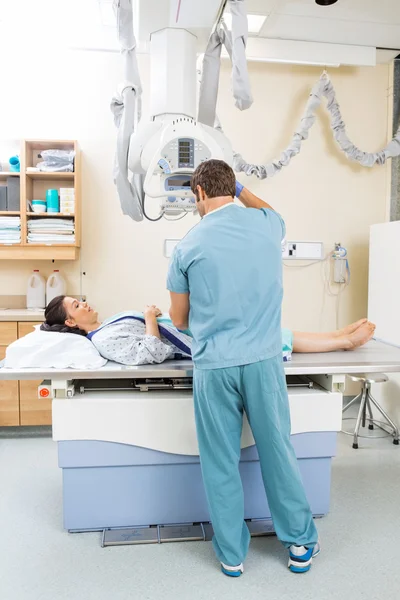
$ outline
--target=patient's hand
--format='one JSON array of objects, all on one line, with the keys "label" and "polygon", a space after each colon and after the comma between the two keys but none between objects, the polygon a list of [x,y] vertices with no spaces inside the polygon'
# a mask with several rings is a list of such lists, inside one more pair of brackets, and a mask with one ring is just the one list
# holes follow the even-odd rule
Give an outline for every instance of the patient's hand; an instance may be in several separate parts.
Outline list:
[{"label": "patient's hand", "polygon": [[154,305],[149,305],[145,307],[144,314],[145,318],[148,317],[154,317],[156,318],[162,315],[162,311]]}]

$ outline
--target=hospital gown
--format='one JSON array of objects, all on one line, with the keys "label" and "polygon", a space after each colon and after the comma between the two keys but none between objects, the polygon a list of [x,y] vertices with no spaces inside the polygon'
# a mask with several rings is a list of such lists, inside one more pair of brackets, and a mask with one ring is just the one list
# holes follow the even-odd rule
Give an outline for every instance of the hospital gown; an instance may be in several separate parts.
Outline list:
[{"label": "hospital gown", "polygon": [[[165,360],[184,357],[189,358],[191,354],[191,347],[192,341],[190,332],[178,332],[173,326],[169,318],[165,316],[158,320],[162,332],[166,327],[175,332],[187,347],[187,351],[178,347],[171,341],[161,334],[161,338],[146,334],[142,313],[128,312],[115,316],[108,320],[97,330],[89,333],[88,337],[103,357],[118,363],[129,365],[155,364],[164,362]],[[282,329],[282,356],[284,362],[290,361],[293,349],[293,332],[287,329]]]},{"label": "hospital gown", "polygon": [[169,359],[173,359],[180,351],[168,340],[164,337],[159,338],[151,335],[147,335],[145,329],[145,324],[129,317],[107,324],[95,332],[90,338],[100,354],[109,360],[126,365],[159,364]]}]

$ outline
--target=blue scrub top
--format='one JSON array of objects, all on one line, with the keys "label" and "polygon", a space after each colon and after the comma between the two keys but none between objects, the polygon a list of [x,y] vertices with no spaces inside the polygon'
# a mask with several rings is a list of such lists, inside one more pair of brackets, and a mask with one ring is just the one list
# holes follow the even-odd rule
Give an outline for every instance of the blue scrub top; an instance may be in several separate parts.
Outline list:
[{"label": "blue scrub top", "polygon": [[189,326],[194,339],[192,352],[195,366],[201,369],[216,369],[255,363],[282,353],[281,306],[283,293],[282,278],[282,257],[281,242],[285,235],[285,224],[279,214],[269,209],[245,209],[233,203],[209,213],[186,236],[176,247],[170,265],[167,282],[168,290],[177,293],[190,293]]}]

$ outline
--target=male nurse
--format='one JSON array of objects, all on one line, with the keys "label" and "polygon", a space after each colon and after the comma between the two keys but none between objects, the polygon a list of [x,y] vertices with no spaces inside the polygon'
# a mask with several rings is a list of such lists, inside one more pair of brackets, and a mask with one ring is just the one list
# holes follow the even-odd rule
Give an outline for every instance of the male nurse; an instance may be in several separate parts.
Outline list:
[{"label": "male nurse", "polygon": [[[313,557],[319,552],[318,537],[301,479],[295,454],[290,439],[290,416],[286,382],[282,359],[281,310],[283,292],[281,242],[285,234],[285,225],[280,215],[267,204],[237,182],[230,166],[219,160],[208,160],[200,165],[193,174],[191,186],[196,198],[198,211],[202,219],[177,246],[170,264],[167,286],[171,296],[170,317],[179,330],[190,328],[193,336],[194,388],[195,417],[203,478],[214,532],[213,544],[224,575],[239,577],[243,572],[243,563],[248,551],[250,535],[244,519],[244,496],[239,470],[243,414],[246,413],[257,446],[265,489],[277,536],[289,551],[289,569],[297,574],[310,570]],[[236,195],[246,208],[233,203]]]}]

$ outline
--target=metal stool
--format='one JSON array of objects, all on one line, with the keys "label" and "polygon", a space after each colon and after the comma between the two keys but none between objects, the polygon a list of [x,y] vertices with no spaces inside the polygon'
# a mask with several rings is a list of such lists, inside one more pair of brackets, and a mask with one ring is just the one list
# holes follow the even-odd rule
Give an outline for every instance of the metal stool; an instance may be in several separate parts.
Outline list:
[{"label": "metal stool", "polygon": [[[388,381],[387,375],[383,374],[366,374],[359,374],[349,375],[351,380],[357,382],[361,382],[362,386],[362,390],[360,394],[353,399],[344,407],[342,412],[344,413],[355,403],[361,398],[360,406],[354,433],[353,448],[358,450],[358,439],[360,426],[366,427],[367,418],[369,422],[369,429],[373,431],[375,425],[390,435],[394,437],[393,443],[399,446],[399,429],[371,394],[371,384],[376,383],[383,383]],[[385,422],[379,421],[373,418],[371,403],[376,408],[385,420]],[[369,417],[366,416],[368,411]]]}]

